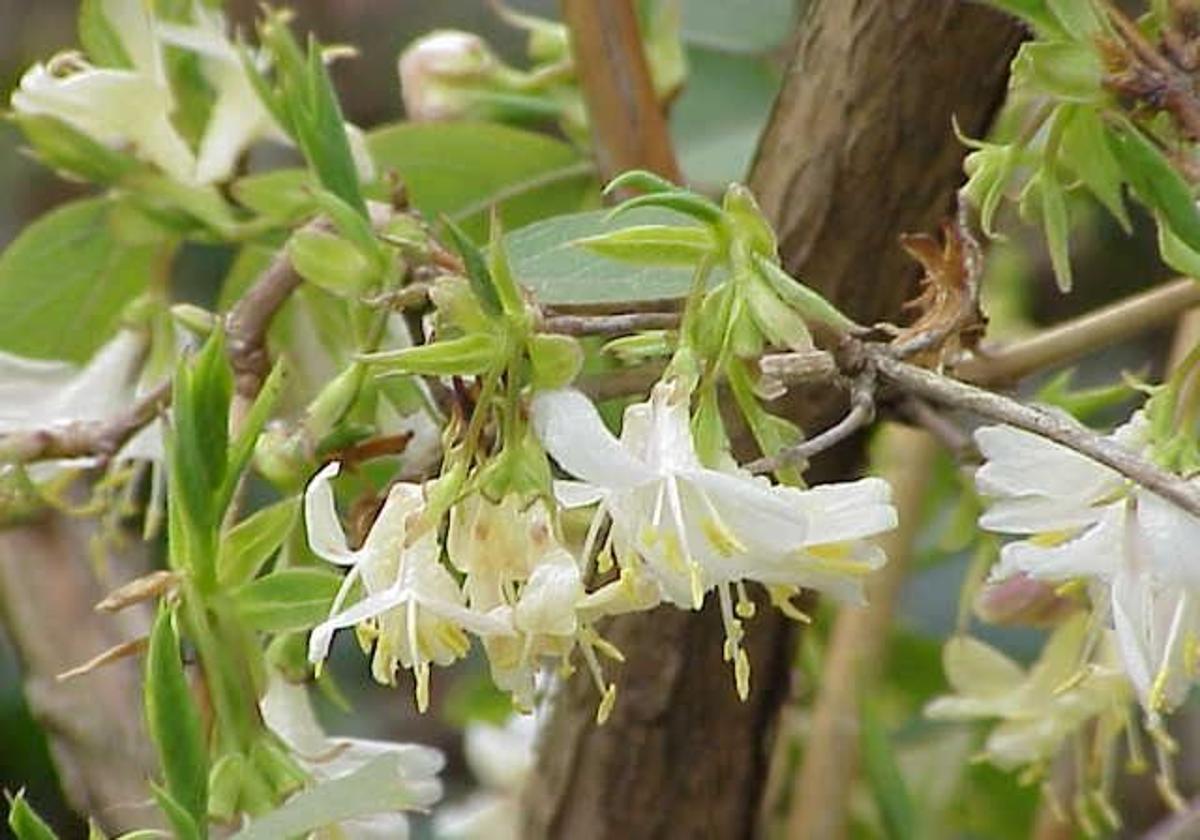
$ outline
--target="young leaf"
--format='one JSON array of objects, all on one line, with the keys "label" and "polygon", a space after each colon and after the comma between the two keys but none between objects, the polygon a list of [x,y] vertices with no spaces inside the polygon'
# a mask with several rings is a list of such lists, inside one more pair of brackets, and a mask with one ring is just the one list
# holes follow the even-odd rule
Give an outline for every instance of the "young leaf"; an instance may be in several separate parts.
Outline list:
[{"label": "young leaf", "polygon": [[675,226],[661,225],[642,225],[619,229],[608,233],[577,240],[575,244],[608,258],[644,265],[680,266],[693,267],[716,252],[716,243],[710,229],[694,225]]},{"label": "young leaf", "polygon": [[1062,189],[1053,172],[1043,170],[1039,179],[1043,225],[1055,277],[1060,291],[1066,293],[1070,291],[1072,286],[1072,278],[1069,249],[1069,219],[1064,195]]},{"label": "young leaf", "polygon": [[108,217],[112,204],[104,198],[73,201],[46,214],[24,229],[0,256],[0,349],[36,357],[53,357],[82,363],[116,331],[125,305],[146,288],[160,244],[127,245],[116,238]]},{"label": "young leaf", "polygon": [[707,224],[714,225],[719,224],[722,218],[722,209],[710,200],[691,192],[683,190],[670,191],[637,196],[622,203],[609,212],[608,219],[614,219],[632,210],[643,207],[658,207],[672,210]]},{"label": "young leaf", "polygon": [[256,173],[239,179],[230,186],[230,192],[239,204],[255,213],[275,220],[282,224],[290,224],[311,213],[314,205],[313,189],[314,185],[311,174],[305,170],[297,168],[284,168],[262,173]]},{"label": "young leaf", "polygon": [[25,112],[13,114],[9,117],[20,129],[39,159],[53,169],[102,185],[116,184],[133,172],[145,166],[134,157],[106,146],[62,120],[52,116]]},{"label": "young leaf", "polygon": [[620,190],[628,188],[646,194],[655,194],[679,191],[679,185],[650,171],[644,170],[631,170],[614,177],[604,188],[604,195],[611,195]]},{"label": "young leaf", "polygon": [[194,816],[165,789],[151,781],[150,788],[156,803],[167,818],[173,830],[176,840],[203,840],[201,831]]},{"label": "young leaf", "polygon": [[239,479],[249,463],[260,435],[277,403],[283,391],[284,379],[284,367],[281,359],[268,375],[252,405],[243,418],[242,428],[230,446],[228,454],[228,465],[217,493],[216,509],[223,515],[232,497]]},{"label": "young leaf", "polygon": [[291,568],[273,572],[239,587],[233,594],[235,605],[242,619],[249,627],[266,632],[281,632],[306,630],[316,625],[327,617],[331,603],[343,581],[341,576],[325,570],[312,568]]},{"label": "young leaf", "polygon": [[165,606],[160,608],[151,633],[149,647],[146,655],[144,697],[146,720],[150,736],[156,747],[163,773],[166,791],[198,827],[197,836],[204,834],[207,804],[208,755],[203,725],[183,669],[173,611]]},{"label": "young leaf", "polygon": [[475,375],[488,370],[497,362],[500,343],[496,337],[488,333],[475,333],[461,337],[396,351],[368,355],[363,357],[363,361],[381,366],[386,374],[391,373],[450,376],[455,375]]},{"label": "young leaf", "polygon": [[816,291],[791,277],[775,262],[760,255],[754,255],[753,260],[759,273],[776,293],[792,308],[801,313],[808,321],[823,324],[840,332],[850,333],[860,329],[857,324]]},{"label": "young leaf", "polygon": [[1045,0],[1045,5],[1054,15],[1068,34],[1076,40],[1087,42],[1097,34],[1101,27],[1092,0]]},{"label": "young leaf", "polygon": [[403,181],[412,204],[430,219],[448,215],[478,244],[487,241],[487,213],[493,205],[498,208],[505,228],[511,230],[550,217],[575,212],[599,202],[594,169],[571,145],[542,134],[497,124],[462,122],[401,123],[370,131],[367,143],[380,170],[393,172]]},{"label": "young leaf", "polygon": [[1095,102],[1103,97],[1102,83],[1104,72],[1095,49],[1089,44],[1074,42],[1054,42],[1033,41],[1023,44],[1013,64],[1013,73],[1056,98],[1064,101],[1087,103]]},{"label": "young leaf", "polygon": [[1157,233],[1160,255],[1164,263],[1170,267],[1189,277],[1200,279],[1200,252],[1189,247],[1180,240],[1161,217],[1157,217]]},{"label": "young leaf", "polygon": [[473,292],[486,311],[495,317],[503,313],[502,301],[486,261],[482,253],[464,232],[448,218],[443,218],[443,222],[456,249],[462,258]]},{"label": "young leaf", "polygon": [[119,35],[115,30],[105,14],[103,0],[82,0],[77,19],[77,27],[79,40],[90,60],[98,66],[116,68],[132,68],[132,63]]},{"label": "young leaf", "polygon": [[14,833],[16,840],[58,840],[58,836],[50,827],[29,805],[22,789],[11,799],[8,820],[8,824]]},{"label": "young leaf", "polygon": [[503,229],[498,210],[492,209],[489,245],[486,258],[491,280],[503,311],[510,316],[521,316],[525,311],[525,304],[517,281],[513,274],[510,261],[503,237]]},{"label": "young leaf", "polygon": [[232,377],[225,358],[223,334],[215,330],[194,360],[181,362],[173,386],[173,424],[170,452],[172,471],[183,494],[177,499],[185,507],[188,520],[199,533],[208,532],[214,527],[219,514],[216,495],[225,478],[228,454],[228,412],[232,389]]},{"label": "young leaf", "polygon": [[812,349],[812,337],[804,320],[797,311],[786,305],[773,291],[759,273],[750,271],[745,276],[739,278],[737,287],[743,299],[748,305],[753,319],[765,338],[773,345],[799,351]]},{"label": "young leaf", "polygon": [[[690,268],[655,265],[633,265],[609,258],[577,246],[580,239],[607,234],[626,227],[643,225],[696,226],[689,218],[674,212],[660,209],[634,210],[615,219],[608,219],[606,211],[594,211],[560,216],[507,234],[506,243],[514,273],[541,305],[581,306],[639,301],[664,301],[686,297],[694,283],[695,272]],[[715,270],[708,279],[713,287],[727,277],[723,270]]]},{"label": "young leaf", "polygon": [[1043,36],[1063,36],[1067,34],[1057,16],[1048,8],[1047,0],[985,0],[988,4],[1019,18],[1031,25]]},{"label": "young leaf", "polygon": [[1058,163],[1070,168],[1099,201],[1105,206],[1127,233],[1132,230],[1121,187],[1123,181],[1120,168],[1105,137],[1107,129],[1096,110],[1088,107],[1063,106],[1070,108],[1061,137]]},{"label": "young leaf", "polygon": [[224,535],[219,548],[217,567],[218,578],[222,587],[233,588],[252,580],[267,561],[279,548],[296,523],[299,509],[299,497],[291,497],[256,512],[242,521]]},{"label": "young leaf", "polygon": [[373,266],[356,247],[343,237],[326,231],[302,228],[294,233],[288,241],[286,248],[292,265],[300,276],[339,297],[354,298],[361,294],[372,282],[376,276]]},{"label": "young leaf", "polygon": [[1131,124],[1123,123],[1107,133],[1109,145],[1125,176],[1141,201],[1158,211],[1183,243],[1194,250],[1200,251],[1200,215],[1190,188],[1162,152]]}]

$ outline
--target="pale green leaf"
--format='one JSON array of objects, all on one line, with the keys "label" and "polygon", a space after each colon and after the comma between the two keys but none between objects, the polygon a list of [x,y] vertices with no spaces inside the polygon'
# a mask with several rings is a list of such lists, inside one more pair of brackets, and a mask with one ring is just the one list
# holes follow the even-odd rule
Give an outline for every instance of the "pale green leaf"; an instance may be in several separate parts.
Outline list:
[{"label": "pale green leaf", "polygon": [[29,805],[24,795],[24,791],[20,791],[11,799],[8,820],[9,827],[13,832],[17,840],[57,840],[57,835],[50,827]]},{"label": "pale green leaf", "polygon": [[292,497],[258,511],[239,523],[224,535],[219,548],[218,561],[218,578],[223,587],[236,587],[251,580],[282,544],[298,519],[299,497]]},{"label": "pale green leaf", "polygon": [[328,617],[329,607],[342,582],[342,576],[322,569],[310,568],[290,568],[274,572],[243,585],[233,592],[234,603],[243,621],[252,628],[269,632],[282,632],[307,630]]},{"label": "pale green leaf", "polygon": [[124,306],[147,286],[159,246],[147,244],[129,245],[117,240],[110,225],[108,200],[97,198],[73,202],[48,213],[23,230],[0,256],[0,349],[24,355],[83,362],[116,331]]},{"label": "pale green leaf", "polygon": [[716,241],[710,229],[694,225],[638,225],[578,240],[576,244],[608,258],[646,265],[694,267],[704,259],[715,255]]}]

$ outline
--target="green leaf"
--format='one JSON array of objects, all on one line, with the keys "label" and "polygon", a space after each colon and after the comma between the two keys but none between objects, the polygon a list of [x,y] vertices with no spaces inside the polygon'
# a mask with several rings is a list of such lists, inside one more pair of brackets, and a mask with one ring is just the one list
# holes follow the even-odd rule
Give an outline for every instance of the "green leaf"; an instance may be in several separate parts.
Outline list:
[{"label": "green leaf", "polygon": [[385,374],[392,373],[447,376],[480,374],[504,360],[499,356],[500,342],[493,334],[480,332],[453,339],[438,341],[430,344],[364,356],[362,361],[383,367]]},{"label": "green leaf", "polygon": [[919,836],[917,817],[909,791],[896,759],[888,733],[881,721],[872,698],[865,698],[861,710],[862,732],[862,748],[864,768],[877,806],[882,817],[887,837],[893,840],[906,840]]},{"label": "green leaf", "polygon": [[231,185],[230,190],[235,200],[244,207],[258,214],[285,224],[294,222],[311,213],[314,207],[313,189],[315,185],[311,174],[306,170],[295,168],[284,168],[262,173],[258,173],[241,178]]},{"label": "green leaf", "polygon": [[552,389],[564,387],[575,379],[583,365],[584,354],[579,342],[570,336],[541,334],[532,336],[529,341],[529,353],[531,366],[530,377],[531,385],[536,389]]},{"label": "green leaf", "polygon": [[410,774],[405,765],[407,758],[390,752],[376,757],[352,773],[317,785],[296,795],[280,808],[256,820],[234,836],[232,840],[274,840],[278,838],[301,836],[322,827],[357,817],[401,810],[426,804],[415,801],[409,782]]},{"label": "green leaf", "polygon": [[525,302],[517,282],[512,272],[511,263],[503,238],[504,232],[498,211],[493,207],[490,223],[489,244],[486,258],[492,284],[496,290],[502,310],[510,317],[520,317],[525,311]]},{"label": "green leaf", "polygon": [[282,393],[284,384],[284,367],[281,359],[274,367],[264,382],[251,406],[243,418],[242,426],[235,440],[231,443],[227,458],[228,464],[217,493],[216,508],[222,516],[232,498],[239,480],[254,453],[256,444]]},{"label": "green leaf", "polygon": [[223,332],[214,331],[194,360],[181,362],[173,384],[172,412],[173,424],[170,449],[173,478],[178,481],[179,495],[171,494],[172,502],[183,504],[188,522],[206,540],[215,528],[220,512],[217,506],[217,495],[226,477],[228,461],[228,413],[232,390],[232,376],[225,358]]},{"label": "green leaf", "polygon": [[1173,232],[1189,248],[1200,251],[1200,217],[1190,188],[1165,156],[1131,124],[1123,123],[1107,133],[1108,143],[1126,178],[1141,201],[1162,214]]},{"label": "green leaf", "polygon": [[1184,244],[1174,233],[1161,217],[1157,217],[1157,233],[1160,255],[1164,263],[1182,274],[1200,280],[1200,253]]},{"label": "green leaf", "polygon": [[643,225],[624,228],[605,234],[580,239],[575,244],[612,259],[647,265],[694,267],[705,259],[715,255],[716,243],[710,229],[694,225],[677,226],[665,225]]},{"label": "green leaf", "polygon": [[1121,189],[1123,179],[1120,167],[1106,139],[1107,128],[1097,112],[1089,107],[1070,107],[1061,136],[1058,163],[1069,168],[1108,210],[1128,234],[1132,229]]},{"label": "green leaf", "polygon": [[114,29],[104,13],[103,0],[82,0],[77,19],[77,28],[80,43],[93,63],[100,67],[123,68],[132,67],[132,63],[119,35]]},{"label": "green leaf", "polygon": [[609,218],[614,219],[635,209],[646,207],[665,208],[690,217],[700,222],[712,225],[718,225],[722,219],[722,209],[707,198],[686,190],[678,190],[670,192],[659,192],[634,197],[625,201],[609,212]]},{"label": "green leaf", "polygon": [[50,827],[29,805],[22,789],[11,799],[8,820],[8,824],[18,840],[58,840],[58,836]]},{"label": "green leaf", "polygon": [[166,791],[198,827],[198,834],[203,836],[206,818],[207,802],[208,757],[203,724],[183,669],[173,611],[163,605],[159,610],[151,635],[146,657],[144,693],[145,715],[150,736],[156,748],[163,773]]},{"label": "green leaf", "polygon": [[14,113],[9,117],[19,127],[39,159],[50,168],[99,184],[115,184],[144,165],[131,155],[109,148],[58,118],[44,114]]},{"label": "green leaf", "polygon": [[1069,248],[1069,220],[1065,198],[1061,186],[1052,172],[1043,170],[1039,178],[1043,226],[1054,273],[1060,291],[1067,293],[1072,289],[1072,277]]},{"label": "green leaf", "polygon": [[606,184],[603,191],[604,195],[610,196],[624,189],[632,189],[645,194],[653,194],[679,191],[679,185],[653,172],[638,169],[627,171],[618,175]]},{"label": "green leaf", "polygon": [[[695,226],[688,217],[663,209],[644,209],[630,212],[611,220],[605,210],[566,215],[535,224],[508,234],[506,240],[514,274],[522,284],[532,292],[540,304],[551,306],[584,306],[640,301],[662,301],[684,298],[694,283],[694,271],[685,268],[656,266],[634,266],[599,255],[577,245],[579,240],[638,225]],[[722,272],[714,272],[709,282],[716,283],[723,279]]]},{"label": "green leaf", "polygon": [[330,605],[343,581],[342,576],[321,569],[307,568],[287,568],[256,579],[234,590],[233,597],[239,614],[249,627],[266,632],[281,632],[307,630],[324,620],[328,615]]},{"label": "green leaf", "polygon": [[773,345],[794,350],[812,350],[812,338],[804,320],[797,311],[787,306],[757,272],[747,274],[738,278],[737,288],[743,301],[747,304],[756,325],[766,339]]},{"label": "green leaf", "polygon": [[1090,42],[1091,38],[1100,32],[1101,26],[1093,4],[1093,0],[1045,0],[1045,5],[1054,15],[1068,34],[1076,40]]},{"label": "green leaf", "polygon": [[445,214],[459,223],[475,242],[487,241],[487,211],[496,204],[505,228],[510,230],[556,215],[574,212],[596,203],[598,190],[592,166],[574,147],[545,135],[494,124],[448,122],[387,125],[368,134],[368,145],[381,172],[394,172],[400,178],[413,205],[431,219]]},{"label": "green leaf", "polygon": [[0,349],[28,356],[59,358],[79,362],[87,360],[117,329],[125,305],[145,289],[161,245],[121,243],[115,236],[109,219],[110,201],[98,198],[71,202],[48,213],[23,230],[0,257]]},{"label": "green leaf", "polygon": [[167,818],[173,830],[176,840],[202,840],[201,831],[194,816],[165,789],[151,781],[150,788],[156,803]]},{"label": "green leaf", "polygon": [[1093,103],[1103,98],[1102,83],[1104,72],[1095,49],[1089,44],[1074,42],[1054,42],[1032,41],[1022,45],[1013,63],[1013,74],[1027,81],[1058,99],[1071,102]]},{"label": "green leaf", "polygon": [[300,228],[290,238],[286,246],[289,258],[297,273],[307,281],[315,284],[340,297],[355,297],[362,293],[376,277],[376,272],[370,262],[357,247],[341,236],[327,231],[307,228]]},{"label": "green leaf", "polygon": [[484,255],[460,227],[448,218],[444,218],[443,222],[450,236],[453,245],[463,260],[472,291],[486,312],[493,316],[502,314],[503,308],[500,296]]},{"label": "green leaf", "polygon": [[779,89],[781,76],[778,66],[767,57],[736,54],[692,47],[687,53],[689,71],[686,85],[670,110],[670,133],[688,184],[710,193],[718,193],[730,183],[745,180],[761,133],[770,115],[772,106]]},{"label": "green leaf", "polygon": [[219,548],[217,569],[219,582],[224,587],[233,588],[252,580],[285,540],[297,521],[300,502],[299,497],[291,497],[256,512],[239,523],[224,535]]},{"label": "green leaf", "polygon": [[752,258],[759,273],[788,305],[799,312],[810,322],[824,324],[840,332],[852,332],[858,329],[858,325],[819,293],[790,276],[776,262],[757,254]]},{"label": "green leaf", "polygon": [[1066,34],[1060,21],[1047,5],[1047,0],[985,0],[988,4],[1019,18],[1031,25],[1043,36],[1060,36]]}]

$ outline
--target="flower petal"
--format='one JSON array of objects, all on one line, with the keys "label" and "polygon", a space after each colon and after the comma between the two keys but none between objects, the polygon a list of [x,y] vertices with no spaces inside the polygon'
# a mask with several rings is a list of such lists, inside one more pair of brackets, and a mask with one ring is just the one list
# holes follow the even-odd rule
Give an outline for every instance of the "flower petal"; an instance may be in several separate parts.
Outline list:
[{"label": "flower petal", "polygon": [[630,488],[651,479],[652,475],[645,465],[632,456],[605,427],[593,403],[579,391],[571,388],[537,393],[531,402],[531,413],[535,430],[545,449],[563,469],[580,479],[599,487],[614,489]]},{"label": "flower petal", "polygon": [[311,479],[304,493],[305,524],[309,546],[316,555],[329,562],[341,565],[352,565],[360,559],[360,554],[349,549],[347,539],[338,516],[330,481],[339,474],[340,466],[339,462],[330,462]]}]

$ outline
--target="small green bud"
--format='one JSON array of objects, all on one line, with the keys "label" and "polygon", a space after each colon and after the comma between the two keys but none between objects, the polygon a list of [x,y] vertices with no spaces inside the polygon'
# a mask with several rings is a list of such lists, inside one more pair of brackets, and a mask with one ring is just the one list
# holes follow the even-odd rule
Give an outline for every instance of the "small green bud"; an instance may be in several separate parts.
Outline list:
[{"label": "small green bud", "polygon": [[285,490],[296,489],[303,485],[314,470],[314,458],[304,433],[290,431],[286,425],[280,422],[275,422],[268,425],[256,443],[254,461],[256,469],[275,486]]},{"label": "small green bud", "polygon": [[582,348],[576,340],[570,336],[550,334],[540,334],[531,337],[528,344],[528,349],[531,366],[531,383],[535,389],[553,389],[563,387],[573,381],[582,367],[584,356]]},{"label": "small green bud", "polygon": [[745,241],[753,254],[775,257],[778,243],[771,227],[764,217],[751,192],[745,187],[736,183],[730,185],[723,198],[723,208],[734,238]]},{"label": "small green bud", "polygon": [[181,303],[171,307],[170,312],[173,319],[194,334],[200,337],[206,337],[219,326],[220,320],[215,314],[193,304]]},{"label": "small green bud", "polygon": [[322,230],[302,229],[293,234],[286,245],[289,258],[296,271],[306,280],[340,297],[353,297],[363,292],[376,278],[377,273],[369,260],[350,242],[338,235]]},{"label": "small green bud", "polygon": [[244,774],[246,770],[246,760],[240,753],[230,753],[224,755],[213,764],[210,770],[208,785],[209,791],[208,812],[217,821],[230,821],[237,815]]},{"label": "small green bud", "polygon": [[309,405],[305,414],[304,426],[311,439],[318,439],[324,436],[345,416],[361,392],[366,374],[366,366],[356,361],[345,369],[324,387]]}]

